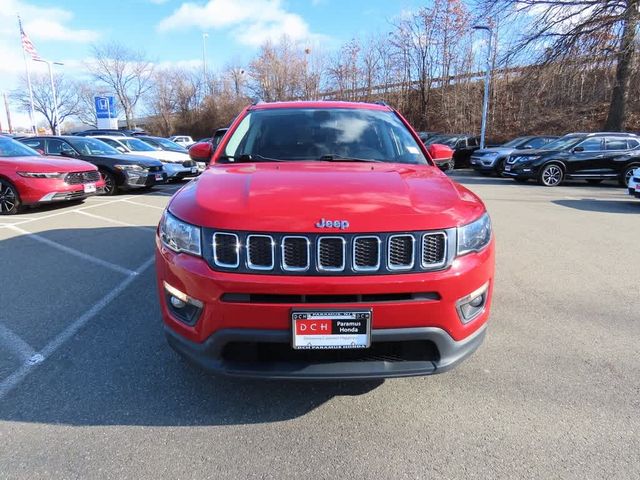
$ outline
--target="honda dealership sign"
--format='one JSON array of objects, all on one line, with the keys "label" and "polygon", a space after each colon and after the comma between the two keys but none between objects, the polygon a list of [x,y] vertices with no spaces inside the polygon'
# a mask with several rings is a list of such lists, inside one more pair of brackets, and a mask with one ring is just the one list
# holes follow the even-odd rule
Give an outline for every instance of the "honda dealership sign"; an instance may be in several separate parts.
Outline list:
[{"label": "honda dealership sign", "polygon": [[109,95],[94,96],[95,104],[95,108],[97,120],[97,128],[112,128],[117,129],[117,118],[118,118],[116,101],[114,96]]}]

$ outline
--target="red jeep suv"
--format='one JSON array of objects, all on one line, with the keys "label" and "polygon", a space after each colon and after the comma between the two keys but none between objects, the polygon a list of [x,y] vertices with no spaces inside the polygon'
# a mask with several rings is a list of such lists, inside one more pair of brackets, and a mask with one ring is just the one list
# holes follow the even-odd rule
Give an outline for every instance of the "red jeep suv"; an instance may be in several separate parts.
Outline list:
[{"label": "red jeep suv", "polygon": [[212,372],[236,376],[299,379],[372,378],[423,375],[446,371],[474,352],[485,336],[494,278],[494,245],[490,220],[481,199],[436,168],[427,150],[402,115],[385,105],[335,102],[291,102],[249,105],[237,118],[214,153],[207,143],[191,147],[193,159],[208,159],[210,167],[173,196],[159,224],[156,244],[157,280],[166,335],[171,346],[186,358]]}]

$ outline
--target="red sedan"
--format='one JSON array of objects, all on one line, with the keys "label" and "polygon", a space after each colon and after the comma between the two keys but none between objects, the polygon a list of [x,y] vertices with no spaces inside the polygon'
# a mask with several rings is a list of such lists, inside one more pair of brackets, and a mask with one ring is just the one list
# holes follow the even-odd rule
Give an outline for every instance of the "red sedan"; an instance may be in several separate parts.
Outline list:
[{"label": "red sedan", "polygon": [[95,166],[89,163],[73,159],[61,159],[42,156],[37,152],[21,143],[6,137],[0,137],[0,215],[9,215],[17,213],[22,206],[48,203],[61,201],[78,200],[103,192],[104,187],[104,181]]}]

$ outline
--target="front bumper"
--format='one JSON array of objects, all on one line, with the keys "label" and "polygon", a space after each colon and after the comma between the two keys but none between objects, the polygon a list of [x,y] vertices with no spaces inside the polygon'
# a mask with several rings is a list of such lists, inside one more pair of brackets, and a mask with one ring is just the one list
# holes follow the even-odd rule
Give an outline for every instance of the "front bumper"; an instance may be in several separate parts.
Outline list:
[{"label": "front bumper", "polygon": [[[494,269],[494,241],[483,251],[456,258],[450,268],[442,271],[420,273],[360,276],[286,276],[220,272],[212,270],[205,260],[185,254],[177,254],[165,248],[157,238],[156,259],[158,287],[162,315],[169,342],[176,350],[199,365],[213,372],[232,375],[277,378],[365,378],[422,375],[441,372],[451,368],[475,350],[482,340],[491,305]],[[327,309],[371,308],[372,312],[372,347],[363,351],[364,357],[346,361],[325,361],[316,357],[309,359],[291,348],[291,310],[300,308]],[[204,304],[194,325],[187,324],[172,313],[164,287],[164,282]],[[276,360],[242,361],[225,356],[225,346],[230,342],[245,342],[252,345],[273,344],[277,351]],[[411,357],[374,359],[378,347],[383,348],[382,342],[400,342],[423,341],[426,348],[436,347],[431,353],[416,360]],[[461,321],[456,306],[456,302],[488,283],[489,287],[483,312],[466,324]],[[410,293],[432,294],[407,300],[379,300],[371,301],[343,300],[348,297]],[[314,298],[303,303],[286,297]]]},{"label": "front bumper", "polygon": [[130,170],[124,172],[124,182],[122,187],[131,189],[149,187],[156,185],[165,183],[167,176],[165,170],[152,172],[150,171],[144,171]]},{"label": "front bumper", "polygon": [[538,167],[524,166],[515,165],[511,164],[512,165],[505,165],[505,169],[501,172],[502,176],[517,178],[535,179],[537,176]]},{"label": "front bumper", "polygon": [[168,163],[163,163],[163,168],[167,176],[167,179],[171,180],[182,179],[189,176],[193,176],[198,175],[199,171],[197,166],[185,166],[181,163],[170,163],[166,162]]},{"label": "front bumper", "polygon": [[470,159],[470,165],[474,170],[479,171],[495,171],[497,164],[497,157],[489,158],[480,157],[476,157],[472,156]]},{"label": "front bumper", "polygon": [[487,328],[485,324],[464,340],[456,341],[441,328],[433,327],[405,328],[372,330],[372,345],[384,342],[397,342],[421,340],[434,343],[440,355],[432,360],[392,361],[372,355],[368,359],[350,362],[340,361],[311,362],[305,359],[309,351],[300,352],[297,360],[264,362],[257,359],[242,362],[226,359],[222,354],[225,346],[235,343],[253,343],[281,345],[286,348],[291,342],[291,330],[224,329],[213,334],[203,343],[192,342],[181,336],[165,325],[164,329],[167,340],[171,347],[180,354],[203,369],[215,374],[240,377],[299,380],[358,379],[385,378],[419,376],[440,373],[450,370],[474,352],[483,342]]},{"label": "front bumper", "polygon": [[85,184],[68,184],[61,179],[33,179],[19,178],[15,183],[20,195],[23,205],[31,205],[82,199],[103,193],[104,189],[104,180],[100,180],[91,184],[95,186],[95,191],[85,191]]}]

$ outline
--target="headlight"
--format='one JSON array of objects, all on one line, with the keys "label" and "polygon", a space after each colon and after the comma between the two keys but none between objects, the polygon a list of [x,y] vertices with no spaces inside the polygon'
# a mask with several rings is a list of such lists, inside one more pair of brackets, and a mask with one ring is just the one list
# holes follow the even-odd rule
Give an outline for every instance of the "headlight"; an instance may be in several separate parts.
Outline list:
[{"label": "headlight", "polygon": [[521,161],[525,162],[526,161],[533,161],[538,159],[542,157],[539,155],[535,155],[533,156],[521,157]]},{"label": "headlight", "polygon": [[457,255],[463,255],[472,252],[481,250],[487,246],[491,239],[491,235],[492,231],[490,218],[487,212],[476,221],[459,228],[458,229],[458,238]]},{"label": "headlight", "polygon": [[46,178],[50,179],[55,178],[63,178],[65,175],[65,173],[53,172],[42,172],[44,173],[36,172],[17,172],[20,176],[30,178]]},{"label": "headlight", "polygon": [[118,165],[114,165],[114,168],[125,171],[141,171],[145,170],[145,169],[138,165],[132,164],[123,165],[117,164]]},{"label": "headlight", "polygon": [[178,253],[183,252],[192,254],[197,256],[201,256],[201,232],[200,228],[182,221],[169,213],[166,210],[160,222],[159,231],[161,241],[170,249]]}]

